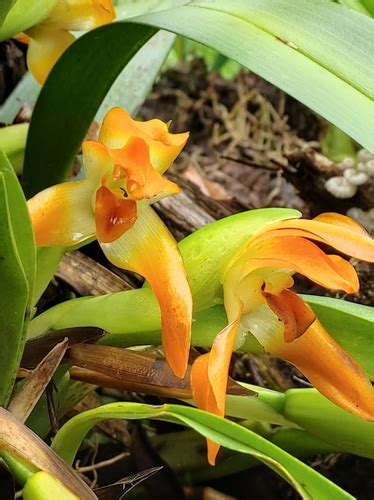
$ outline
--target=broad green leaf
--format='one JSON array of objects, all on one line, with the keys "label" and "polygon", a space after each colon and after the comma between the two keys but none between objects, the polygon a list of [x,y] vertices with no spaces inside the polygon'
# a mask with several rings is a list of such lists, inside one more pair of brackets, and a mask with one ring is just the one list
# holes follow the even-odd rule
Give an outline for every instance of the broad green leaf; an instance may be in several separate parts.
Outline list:
[{"label": "broad green leaf", "polygon": [[112,403],[82,413],[69,420],[57,433],[51,447],[70,464],[72,462],[84,437],[91,428],[102,420],[110,418],[129,419],[155,419],[178,423],[190,427],[209,439],[213,439],[223,446],[233,450],[251,455],[264,463],[274,470],[293,486],[304,499],[347,499],[352,497],[315,471],[298,460],[252,431],[239,425],[216,416],[196,409],[174,405],[165,405],[154,407],[137,403]]},{"label": "broad green leaf", "polygon": [[322,323],[330,334],[345,350],[351,354],[354,359],[358,361],[365,370],[370,378],[374,381],[374,308],[342,300],[324,297],[306,295],[304,298],[312,308]]},{"label": "broad green leaf", "polygon": [[359,13],[325,0],[297,0],[215,0],[195,0],[181,7],[134,18],[133,22],[139,22],[169,30],[210,46],[247,67],[296,98],[333,123],[369,149],[374,150],[374,140],[368,123],[374,124],[374,20]]},{"label": "broad green leaf", "polygon": [[15,2],[15,0],[2,0],[1,4],[0,5],[0,27],[2,26],[5,19]]},{"label": "broad green leaf", "polygon": [[1,303],[0,314],[0,359],[1,373],[0,396],[0,406],[6,405],[10,396],[18,369],[25,340],[25,321],[29,315],[28,306],[33,285],[35,268],[35,250],[32,231],[24,197],[12,167],[7,160],[4,154],[0,152],[0,291]]},{"label": "broad green leaf", "polygon": [[120,72],[143,45],[155,33],[155,29],[142,26],[127,25],[125,30],[123,25],[114,23],[94,30],[81,37],[65,51],[51,72],[39,95],[32,117],[26,148],[23,183],[28,197],[46,187],[59,182],[65,177],[86,133],[107,93]]},{"label": "broad green leaf", "polygon": [[[6,18],[0,29],[0,41],[5,40],[37,24],[45,18],[56,2],[58,0],[16,0],[16,1]],[[1,0],[1,6],[2,4],[4,0]]]}]

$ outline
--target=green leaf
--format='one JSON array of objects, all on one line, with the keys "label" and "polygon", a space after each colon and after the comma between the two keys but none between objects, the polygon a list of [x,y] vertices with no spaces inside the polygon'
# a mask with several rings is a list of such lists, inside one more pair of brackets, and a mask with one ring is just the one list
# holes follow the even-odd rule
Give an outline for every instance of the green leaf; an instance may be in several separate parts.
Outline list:
[{"label": "green leaf", "polygon": [[355,11],[349,11],[344,7],[325,0],[297,0],[231,0],[195,0],[184,6],[135,18],[131,21],[144,23],[172,31],[214,48],[245,66],[296,98],[333,123],[370,150],[374,150],[374,141],[371,129],[366,124],[374,122],[374,20]]},{"label": "green leaf", "polygon": [[125,419],[154,419],[178,423],[190,427],[209,439],[213,439],[223,446],[233,450],[248,454],[263,462],[274,470],[293,486],[304,499],[347,499],[352,497],[315,471],[287,453],[252,431],[239,425],[216,416],[196,409],[174,405],[165,405],[154,407],[137,403],[112,403],[82,413],[72,418],[58,431],[51,447],[68,462],[72,462],[83,438],[92,427],[104,419],[114,418]]},{"label": "green leaf", "polygon": [[374,380],[374,308],[342,300],[324,297],[305,295],[303,297],[313,309],[318,317],[329,333],[363,368],[371,379]]},{"label": "green leaf", "polygon": [[1,4],[0,5],[0,27],[2,26],[4,21],[15,2],[15,0],[2,0]]},{"label": "green leaf", "polygon": [[80,38],[66,50],[54,67],[42,89],[33,112],[26,148],[23,182],[26,194],[30,196],[48,186],[59,182],[65,177],[87,131],[97,112],[99,107],[114,81],[124,67],[148,39],[155,34],[155,29],[142,26],[129,25],[111,24],[90,32]]},{"label": "green leaf", "polygon": [[[37,24],[47,16],[49,11],[52,9],[57,0],[16,0],[14,5],[6,17],[5,20],[0,29],[0,41],[5,40]],[[1,8],[4,1],[5,0],[1,0]],[[4,3],[9,3],[9,0],[8,0]]]},{"label": "green leaf", "polygon": [[143,46],[124,68],[113,84],[100,107],[95,118],[100,124],[106,113],[113,107],[118,106],[125,108],[129,113],[134,114],[138,111],[144,100],[149,93],[158,74],[160,69],[166,58],[175,40],[175,35],[164,31],[159,31],[147,42]]},{"label": "green leaf", "polygon": [[28,282],[30,297],[33,291],[35,277],[36,259],[36,249],[34,239],[34,235],[25,197],[15,173],[5,154],[0,151],[0,171],[3,174],[7,193],[7,200],[9,207],[9,216],[15,241],[14,242]]},{"label": "green leaf", "polygon": [[[210,46],[254,71],[295,97],[337,125],[364,146],[374,150],[374,141],[369,124],[374,122],[373,90],[374,86],[374,39],[373,20],[356,12],[325,0],[307,1],[280,0],[186,1],[187,5],[148,14],[130,20],[160,27],[183,35]],[[130,58],[154,32],[126,21],[105,26],[83,36],[68,49],[56,65],[42,90],[34,112],[26,153],[25,188],[29,196],[64,177],[92,120],[111,85]]]},{"label": "green leaf", "polygon": [[373,17],[374,15],[374,0],[361,0],[362,5],[364,5],[364,6]]},{"label": "green leaf", "polygon": [[337,3],[339,3],[349,8],[357,11],[363,14],[370,15],[370,13],[364,5],[364,3],[359,0],[337,0]]},{"label": "green leaf", "polygon": [[7,182],[9,178],[7,168],[13,169],[7,162],[6,157],[1,154],[0,159],[0,278],[0,295],[1,299],[0,318],[0,360],[1,372],[0,395],[0,406],[5,406],[10,397],[17,372],[24,342],[24,319],[27,312],[27,306],[29,298],[29,290],[28,279],[22,261],[17,239],[18,221],[13,225],[15,210],[12,201],[19,196],[11,182]]}]

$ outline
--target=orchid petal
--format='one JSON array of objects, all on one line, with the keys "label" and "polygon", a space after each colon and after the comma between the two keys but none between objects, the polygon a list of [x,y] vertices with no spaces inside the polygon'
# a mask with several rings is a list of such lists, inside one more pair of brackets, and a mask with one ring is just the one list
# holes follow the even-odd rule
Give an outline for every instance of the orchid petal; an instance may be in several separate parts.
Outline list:
[{"label": "orchid petal", "polygon": [[[198,408],[203,409],[211,413],[219,415],[219,411],[216,405],[216,401],[209,380],[208,373],[209,357],[210,353],[208,353],[198,357],[193,363],[191,371],[191,386],[194,400]],[[220,445],[211,440],[207,439],[207,455],[208,463],[213,466],[215,465],[217,455],[220,449]]]},{"label": "orchid petal", "polygon": [[366,229],[353,219],[347,216],[337,213],[329,212],[325,212],[313,218],[314,221],[318,221],[323,222],[334,225],[340,226],[352,231],[356,232],[364,236],[368,236]]},{"label": "orchid petal", "polygon": [[190,134],[186,133],[173,134],[168,131],[167,125],[160,120],[151,120],[146,122],[136,121],[124,110],[120,108],[114,108],[105,115],[100,133],[99,140],[111,149],[118,149],[123,148],[130,138],[134,136],[142,138],[149,145],[151,164],[162,174],[173,162],[183,148]]},{"label": "orchid petal", "polygon": [[100,185],[103,178],[113,172],[114,167],[114,163],[106,146],[96,141],[85,141],[82,146],[83,160],[83,167],[85,175],[85,178],[90,180],[90,182],[94,183],[98,186]]},{"label": "orchid petal", "polygon": [[58,1],[43,24],[60,28],[61,29],[76,31],[87,31],[111,22],[115,19],[115,12],[112,0],[65,0]]},{"label": "orchid petal", "polygon": [[248,260],[244,267],[244,273],[250,273],[262,267],[286,268],[290,269],[303,275],[321,286],[332,289],[341,289],[349,293],[355,293],[358,289],[358,280],[355,271],[349,263],[335,256],[331,257],[327,255],[313,243],[303,238],[288,236],[279,236],[277,237],[255,240],[249,250]]},{"label": "orchid petal", "polygon": [[162,329],[162,341],[165,355],[172,370],[176,376],[183,377],[187,367],[189,353],[192,311],[192,300],[190,290],[185,273],[182,260],[175,241],[165,226],[154,211],[144,202],[138,202],[138,218],[134,226],[119,238],[111,243],[100,243],[107,258],[116,266],[136,272],[144,276],[149,282],[160,304]]},{"label": "orchid petal", "polygon": [[143,138],[136,137],[131,137],[122,149],[111,150],[111,155],[116,165],[120,165],[123,169],[127,184],[128,193],[132,199],[138,200],[143,199],[149,199],[153,202],[162,198],[179,192],[179,186],[176,184],[162,177],[150,162],[149,147]]},{"label": "orchid petal", "polygon": [[347,255],[369,262],[374,262],[374,241],[366,231],[355,222],[347,217],[336,214],[328,213],[319,216],[313,220],[297,219],[291,219],[280,221],[263,231],[259,237],[261,239],[270,238],[274,236],[282,236],[302,237],[312,239],[326,244]]},{"label": "orchid petal", "polygon": [[39,26],[27,31],[27,35],[31,38],[27,52],[27,65],[30,71],[39,84],[43,84],[52,68],[64,51],[75,41],[75,37],[67,31],[60,29],[55,29],[44,26]]},{"label": "orchid petal", "polygon": [[264,340],[257,336],[259,341],[269,353],[293,363],[323,395],[336,404],[351,413],[368,420],[374,420],[374,391],[368,378],[361,368],[328,334],[319,321],[315,320],[304,334],[292,342],[288,343],[284,342],[283,336],[275,335]]},{"label": "orchid petal", "polygon": [[[239,318],[232,322],[218,334],[213,343],[210,353],[203,355],[196,359],[192,367],[191,374],[191,385],[194,399],[198,407],[205,410],[220,416],[225,416],[225,404],[229,367],[239,324]],[[216,456],[221,446],[207,439],[208,453],[208,460],[211,465],[215,465]]]},{"label": "orchid petal", "polygon": [[81,181],[67,182],[55,185],[40,192],[28,201],[28,207],[34,230],[37,246],[54,246],[67,247],[72,246],[94,236],[95,232],[95,222],[92,207],[92,199],[96,186],[88,180]]}]

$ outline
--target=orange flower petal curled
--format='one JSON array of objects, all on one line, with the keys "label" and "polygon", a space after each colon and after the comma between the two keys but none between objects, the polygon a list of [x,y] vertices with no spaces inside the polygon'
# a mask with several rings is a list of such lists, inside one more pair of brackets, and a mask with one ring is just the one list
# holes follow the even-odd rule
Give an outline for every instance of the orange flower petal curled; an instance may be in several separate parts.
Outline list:
[{"label": "orange flower petal curled", "polygon": [[280,221],[266,228],[255,238],[262,239],[271,238],[275,236],[282,236],[302,237],[312,239],[326,244],[347,255],[369,262],[374,262],[374,241],[366,231],[358,224],[348,217],[337,214],[327,213],[319,216],[312,220],[298,219],[289,219]]},{"label": "orange flower petal curled", "polygon": [[189,133],[173,134],[169,132],[166,124],[160,120],[156,119],[144,122],[133,120],[129,114],[124,110],[120,108],[114,108],[105,115],[100,133],[99,140],[111,149],[120,149],[124,147],[131,137],[140,137],[148,144],[150,153],[150,159],[153,166],[162,174],[172,163],[183,148],[188,139]]},{"label": "orange flower petal curled", "polygon": [[328,256],[313,243],[303,238],[291,236],[273,237],[254,241],[250,248],[250,256],[244,267],[245,272],[249,273],[259,268],[264,267],[287,268],[303,275],[318,284],[326,288],[344,290],[348,293],[355,293],[358,289],[358,280],[355,272],[351,265],[342,259]]},{"label": "orange flower petal curled", "polygon": [[[213,343],[210,353],[203,355],[196,359],[192,367],[191,374],[191,385],[194,399],[198,407],[205,410],[220,416],[225,416],[225,404],[229,367],[239,324],[239,318],[231,323],[218,334]],[[216,457],[220,447],[217,443],[207,440],[208,452],[208,460],[211,465],[215,464]]]}]

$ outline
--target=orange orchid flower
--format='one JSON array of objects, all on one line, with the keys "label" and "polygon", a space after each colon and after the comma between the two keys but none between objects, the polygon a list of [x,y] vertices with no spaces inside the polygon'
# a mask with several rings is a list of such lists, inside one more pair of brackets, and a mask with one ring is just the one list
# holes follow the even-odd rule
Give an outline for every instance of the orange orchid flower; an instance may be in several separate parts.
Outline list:
[{"label": "orange orchid flower", "polygon": [[[340,256],[326,254],[314,242],[319,242],[334,248],[339,252],[374,263],[374,242],[363,228],[349,218],[338,214],[326,213],[311,220],[295,219],[283,220],[267,225],[248,240],[231,261],[224,275],[224,302],[229,325],[217,335],[210,352],[197,358],[192,368],[191,382],[196,403],[201,408],[221,416],[225,415],[225,400],[229,365],[232,351],[239,348],[249,331],[257,339],[267,354],[282,358],[294,364],[323,395],[342,408],[367,420],[374,420],[374,391],[366,375],[354,360],[331,338],[308,305],[290,289],[293,285],[292,273],[299,273],[320,285],[331,289],[354,293],[359,289],[358,277],[352,265]],[[208,462],[214,464],[220,446],[208,440]]]},{"label": "orange orchid flower", "polygon": [[[165,124],[158,120],[147,122],[134,121],[124,110],[116,108],[108,112],[104,120],[98,142],[88,141],[83,144],[83,162],[85,180],[65,182],[46,189],[27,201],[38,246],[50,246],[71,247],[96,237],[106,257],[116,266],[139,273],[148,280],[158,300],[161,310],[162,338],[165,354],[171,368],[177,376],[183,377],[187,367],[189,351],[192,310],[192,299],[181,257],[174,239],[150,205],[158,199],[179,192],[179,186],[164,178],[153,166],[152,161],[159,160],[164,170],[172,163],[187,141],[189,133],[177,134],[169,133]],[[109,138],[115,136],[115,148]],[[146,133],[150,125],[153,134]],[[135,134],[141,130],[141,137]]]},{"label": "orange orchid flower", "polygon": [[62,54],[75,40],[75,36],[70,31],[87,31],[111,22],[115,19],[115,13],[112,0],[58,0],[56,4],[43,21],[38,25],[27,30],[25,34],[20,34],[16,38],[29,44],[27,55],[27,61],[28,67],[36,80],[42,84],[46,79],[51,69]]}]

